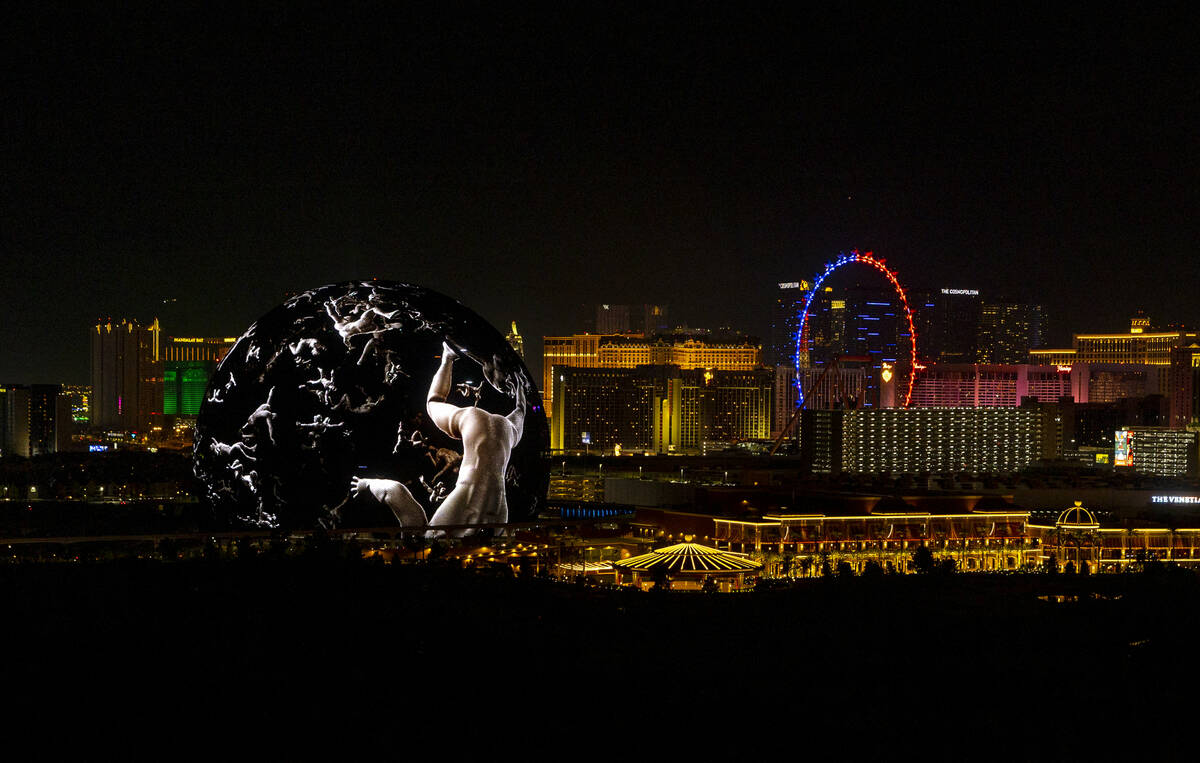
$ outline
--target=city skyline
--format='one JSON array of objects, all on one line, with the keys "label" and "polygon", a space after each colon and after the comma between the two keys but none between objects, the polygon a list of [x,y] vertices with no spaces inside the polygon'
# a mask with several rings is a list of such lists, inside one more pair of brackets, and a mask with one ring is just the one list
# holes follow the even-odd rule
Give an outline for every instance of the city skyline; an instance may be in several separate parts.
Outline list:
[{"label": "city skyline", "polygon": [[161,320],[166,335],[235,336],[293,292],[363,277],[413,282],[452,296],[502,329],[516,319],[536,358],[538,337],[578,331],[570,322],[580,302],[667,303],[673,320],[712,328],[727,323],[766,340],[775,283],[812,277],[840,252],[856,248],[885,258],[908,289],[953,287],[1044,302],[1051,312],[1051,345],[1065,345],[1071,332],[1122,331],[1139,308],[1160,323],[1200,324],[1197,207],[1196,71],[1167,17],[855,17],[852,13],[779,20],[708,9],[683,18],[663,9],[620,19],[411,16],[368,23],[314,23],[302,18],[110,17],[100,10],[67,16],[28,7],[7,30],[13,77],[3,159],[3,272],[10,339],[0,347],[0,380],[79,383],[86,379],[87,331],[99,318]]},{"label": "city skyline", "polygon": [[[84,336],[79,356],[63,361],[63,367],[71,367],[71,372],[53,378],[33,364],[26,365],[32,375],[25,378],[15,375],[4,377],[8,384],[77,384],[87,380],[90,372],[87,362],[86,338],[100,326],[128,321],[145,326],[162,323],[156,316],[146,320],[139,316],[119,314],[95,320],[78,331]],[[1184,326],[1192,330],[1192,325],[1168,320],[1156,315],[1147,317],[1141,310],[1134,310],[1124,316],[1114,316],[1113,328],[1101,330],[1092,325],[1063,326],[1055,323],[1049,334],[1055,341],[1044,342],[1036,348],[1048,357],[1056,357],[1063,352],[1069,352],[1075,335],[1123,335],[1129,331],[1131,319],[1147,320],[1157,329]],[[544,376],[543,353],[538,351],[541,340],[554,336],[584,335],[589,333],[602,336],[605,332],[589,331],[580,317],[564,317],[551,328],[564,327],[544,336],[535,337],[528,354],[523,357],[524,362],[537,377]],[[774,329],[771,325],[773,306],[768,300],[758,307],[755,324],[762,327],[760,331],[746,330],[751,323],[713,326],[703,326],[692,324],[689,328],[705,331],[730,329],[737,335],[742,335],[755,340],[765,353],[769,349]],[[223,334],[213,331],[169,331],[170,325],[162,327],[164,338],[184,337],[183,341],[197,341],[188,334],[204,334],[215,338],[204,341],[219,341]],[[922,363],[938,363],[937,359],[930,353],[928,341],[917,340],[917,353]],[[263,316],[258,316],[243,327],[223,340],[230,343],[256,320]],[[676,331],[689,332],[686,319],[665,335]],[[923,307],[913,304],[913,318],[920,316]],[[986,300],[987,296],[979,290],[971,290],[979,300]],[[1030,362],[1030,358],[1022,354],[1022,359],[1009,362],[1021,364]],[[197,321],[193,318],[178,325],[197,326]],[[885,281],[878,286],[882,292],[887,289]],[[717,336],[727,336],[721,331],[716,331]],[[282,300],[267,311],[282,304]],[[764,364],[771,365],[764,356]],[[1052,321],[1054,313],[1048,311]],[[511,324],[521,319],[507,321]],[[1081,316],[1080,321],[1087,320]]]}]

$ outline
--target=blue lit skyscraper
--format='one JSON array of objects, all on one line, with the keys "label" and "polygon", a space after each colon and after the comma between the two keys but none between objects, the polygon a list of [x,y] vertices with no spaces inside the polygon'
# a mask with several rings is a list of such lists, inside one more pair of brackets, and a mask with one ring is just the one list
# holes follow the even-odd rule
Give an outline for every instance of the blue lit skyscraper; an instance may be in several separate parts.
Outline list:
[{"label": "blue lit skyscraper", "polygon": [[865,390],[862,405],[866,407],[879,407],[881,403],[881,374],[884,362],[895,367],[899,359],[907,356],[909,338],[902,308],[895,293],[888,287],[856,282],[845,288],[827,287],[813,300],[809,320],[810,363],[815,366],[827,365],[836,355],[842,368],[863,368],[866,372]]},{"label": "blue lit skyscraper", "polygon": [[793,366],[801,312],[810,287],[809,281],[801,281],[779,282],[772,310],[770,332],[765,361],[768,365],[783,366]]}]

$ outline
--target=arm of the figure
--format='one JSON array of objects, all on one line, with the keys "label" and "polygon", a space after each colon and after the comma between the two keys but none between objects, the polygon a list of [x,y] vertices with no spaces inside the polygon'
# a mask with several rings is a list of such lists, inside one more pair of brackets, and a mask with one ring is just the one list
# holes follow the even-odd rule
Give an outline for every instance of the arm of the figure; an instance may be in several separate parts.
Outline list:
[{"label": "arm of the figure", "polygon": [[460,408],[446,402],[452,388],[453,376],[453,365],[457,354],[444,342],[441,363],[432,379],[427,398],[427,412],[430,418],[437,427],[449,436],[457,439],[461,438],[455,419]]},{"label": "arm of the figure", "polygon": [[523,423],[526,411],[526,400],[523,386],[519,381],[516,385],[516,401],[514,409],[506,418],[512,426],[515,433],[513,442],[514,446],[520,439],[523,433]]},{"label": "arm of the figure", "polygon": [[380,479],[370,479],[354,477],[351,480],[351,496],[367,491],[377,500],[392,511],[401,526],[424,526],[427,522],[424,511],[405,485],[394,480]]}]

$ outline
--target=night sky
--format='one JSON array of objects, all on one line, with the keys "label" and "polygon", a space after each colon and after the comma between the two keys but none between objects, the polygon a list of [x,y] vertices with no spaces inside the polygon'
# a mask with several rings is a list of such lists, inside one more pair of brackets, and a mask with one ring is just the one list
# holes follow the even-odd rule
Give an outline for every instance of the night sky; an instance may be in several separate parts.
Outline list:
[{"label": "night sky", "polygon": [[502,329],[517,319],[538,373],[541,335],[572,332],[580,303],[666,301],[674,318],[696,326],[730,325],[765,336],[775,282],[810,277],[841,249],[873,249],[911,286],[970,288],[1042,301],[1050,306],[1054,342],[1068,342],[1070,331],[1123,330],[1138,307],[1159,321],[1200,325],[1200,84],[1194,17],[1061,15],[965,16],[952,9],[789,17],[740,5],[681,4],[652,11],[609,4],[544,13],[478,8],[440,15],[382,15],[366,8],[300,15],[283,3],[254,11],[199,3],[190,14],[170,3],[141,13],[26,10],[2,24],[4,86],[0,91],[0,303],[5,325],[0,344],[0,382],[87,382],[87,329],[101,317],[161,318],[166,334],[236,335],[290,292],[342,280],[374,277],[418,283],[456,297]]}]

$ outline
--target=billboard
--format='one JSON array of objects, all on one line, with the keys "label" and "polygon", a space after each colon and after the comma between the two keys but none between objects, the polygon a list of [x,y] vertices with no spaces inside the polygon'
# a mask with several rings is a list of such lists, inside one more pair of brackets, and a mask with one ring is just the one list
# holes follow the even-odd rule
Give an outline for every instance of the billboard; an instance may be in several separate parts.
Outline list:
[{"label": "billboard", "polygon": [[1134,433],[1127,430],[1117,430],[1115,435],[1114,466],[1132,466],[1132,444]]},{"label": "billboard", "polygon": [[539,394],[527,369],[502,334],[473,312],[448,297],[415,285],[372,281],[323,286],[295,296],[260,319],[240,337],[210,379],[196,426],[194,471],[204,486],[206,499],[220,525],[292,529],[398,526],[458,536],[472,533],[474,525],[496,525],[533,518],[544,501],[548,477],[541,455],[548,444],[548,429]]}]

